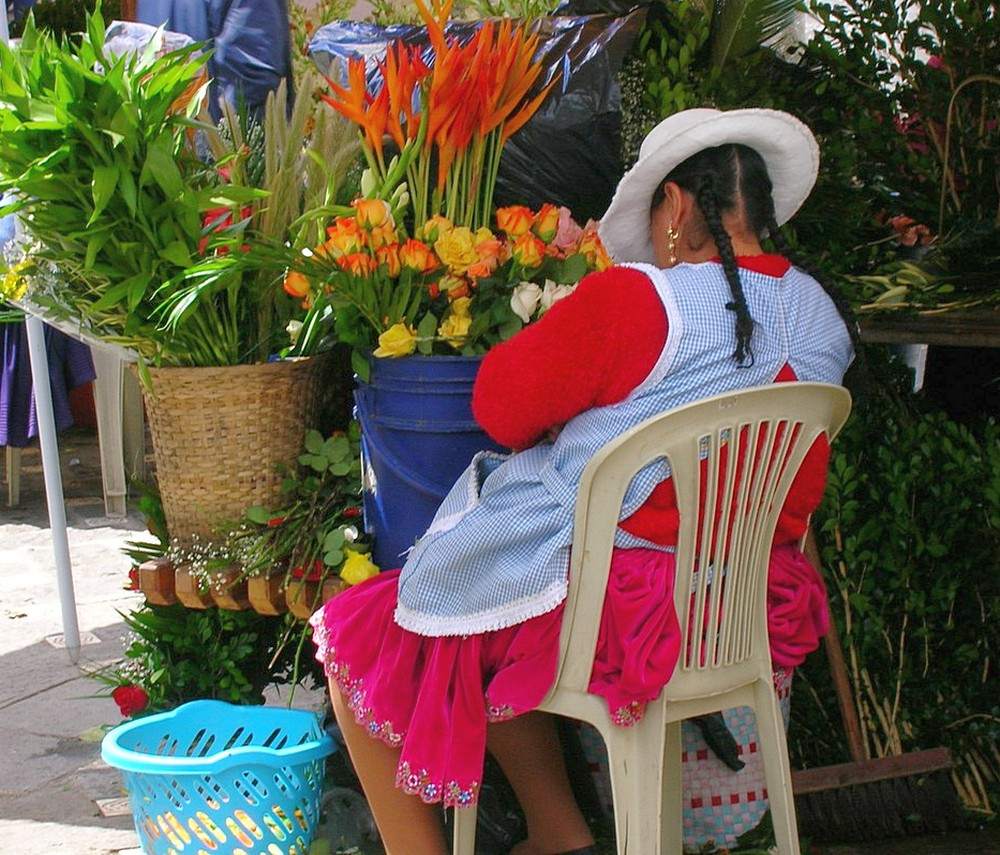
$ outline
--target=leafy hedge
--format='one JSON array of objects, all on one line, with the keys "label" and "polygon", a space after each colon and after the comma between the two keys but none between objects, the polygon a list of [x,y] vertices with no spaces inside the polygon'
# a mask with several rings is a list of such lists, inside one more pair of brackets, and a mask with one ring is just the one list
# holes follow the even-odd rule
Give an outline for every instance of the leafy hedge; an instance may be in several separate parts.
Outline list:
[{"label": "leafy hedge", "polygon": [[[873,758],[943,745],[949,747],[960,763],[956,779],[966,804],[986,810],[1000,792],[1000,705],[994,673],[1000,638],[1000,426],[990,420],[971,426],[963,426],[904,389],[898,374],[856,393],[854,413],[834,446],[825,499],[814,520],[834,616],[841,634],[867,745]],[[819,652],[805,664],[796,691],[791,732],[799,766],[825,765],[848,759],[824,656]]]}]

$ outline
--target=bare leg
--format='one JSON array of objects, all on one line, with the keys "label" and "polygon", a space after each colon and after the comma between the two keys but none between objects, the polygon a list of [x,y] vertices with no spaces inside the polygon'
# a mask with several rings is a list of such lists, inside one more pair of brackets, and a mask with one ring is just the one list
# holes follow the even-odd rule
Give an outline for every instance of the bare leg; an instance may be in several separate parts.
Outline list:
[{"label": "bare leg", "polygon": [[426,804],[416,797],[408,795],[394,785],[399,758],[399,751],[372,737],[357,723],[337,687],[331,683],[330,691],[333,708],[351,758],[376,821],[387,855],[447,855],[448,851],[444,838],[437,806]]},{"label": "bare leg", "polygon": [[591,845],[594,841],[589,828],[575,800],[567,773],[560,743],[554,721],[550,715],[533,711],[509,721],[489,726],[488,746],[512,786],[525,814],[529,838],[512,851],[517,855],[548,855],[566,852]]}]

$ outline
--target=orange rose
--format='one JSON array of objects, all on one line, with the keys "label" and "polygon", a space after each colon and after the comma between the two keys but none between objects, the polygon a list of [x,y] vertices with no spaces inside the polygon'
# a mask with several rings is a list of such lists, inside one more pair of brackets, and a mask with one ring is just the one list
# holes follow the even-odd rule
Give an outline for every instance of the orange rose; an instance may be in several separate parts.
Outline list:
[{"label": "orange rose", "polygon": [[518,237],[530,231],[534,221],[534,216],[530,209],[524,206],[511,206],[497,209],[496,216],[498,229],[504,232],[511,237]]},{"label": "orange rose", "polygon": [[532,234],[526,233],[518,237],[514,243],[512,251],[513,258],[524,268],[535,268],[540,265],[545,255],[545,244]]},{"label": "orange rose", "polygon": [[302,298],[308,295],[311,291],[311,287],[308,279],[302,272],[291,270],[286,273],[283,284],[283,288],[286,293],[295,298]]},{"label": "orange rose", "polygon": [[365,236],[357,220],[350,218],[337,218],[332,226],[327,227],[328,240],[323,246],[335,259],[343,255],[354,253],[361,249],[364,245]]},{"label": "orange rose", "polygon": [[345,270],[356,276],[365,276],[376,271],[377,265],[376,260],[365,253],[355,252],[341,256],[337,259],[337,263]]},{"label": "orange rose", "polygon": [[440,278],[438,282],[439,290],[445,292],[449,300],[452,301],[459,298],[468,296],[470,292],[470,286],[468,280],[461,276],[450,274],[446,274]]},{"label": "orange rose", "polygon": [[390,206],[386,201],[379,199],[361,199],[352,203],[355,209],[355,218],[360,227],[368,231],[379,228],[387,223],[393,223]]},{"label": "orange rose", "polygon": [[589,267],[599,271],[604,270],[611,266],[612,262],[596,231],[588,228],[581,237],[577,251],[585,256]]},{"label": "orange rose", "polygon": [[550,203],[545,203],[538,212],[535,217],[535,221],[532,230],[537,237],[546,243],[548,243],[554,239],[558,231],[560,215],[559,208]]},{"label": "orange rose", "polygon": [[402,266],[420,273],[428,273],[438,268],[440,264],[436,256],[429,246],[420,241],[410,238],[399,248],[399,258]]},{"label": "orange rose", "polygon": [[391,243],[379,247],[375,250],[377,263],[386,267],[388,275],[394,278],[400,275],[401,265],[399,252],[400,248],[398,243]]},{"label": "orange rose", "polygon": [[477,278],[488,274],[494,270],[501,264],[505,262],[506,244],[494,236],[487,230],[483,229],[476,233],[479,239],[481,231],[485,233],[476,243],[475,249],[479,259],[479,263],[473,266],[478,270],[485,269],[487,273],[479,273],[473,274],[471,267],[469,273]]}]

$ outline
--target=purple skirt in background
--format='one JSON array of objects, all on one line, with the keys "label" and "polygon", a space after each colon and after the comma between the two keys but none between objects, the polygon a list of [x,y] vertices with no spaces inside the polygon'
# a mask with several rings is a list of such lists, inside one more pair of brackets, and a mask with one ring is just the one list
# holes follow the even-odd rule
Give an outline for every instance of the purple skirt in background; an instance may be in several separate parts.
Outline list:
[{"label": "purple skirt in background", "polygon": [[[26,447],[38,432],[26,327],[23,321],[0,323],[0,339],[2,343],[0,369],[0,446]],[[45,324],[44,329],[56,429],[62,431],[73,424],[69,395],[70,390],[95,379],[96,374],[89,346]]]}]

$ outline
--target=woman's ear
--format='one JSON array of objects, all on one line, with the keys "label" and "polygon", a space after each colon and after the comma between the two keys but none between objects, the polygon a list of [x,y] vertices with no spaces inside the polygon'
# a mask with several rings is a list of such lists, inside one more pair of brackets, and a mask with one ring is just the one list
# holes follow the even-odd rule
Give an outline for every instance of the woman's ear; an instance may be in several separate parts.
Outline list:
[{"label": "woman's ear", "polygon": [[669,214],[668,218],[677,231],[684,231],[684,227],[690,223],[694,205],[693,197],[674,182],[669,181],[664,184],[664,206]]}]

